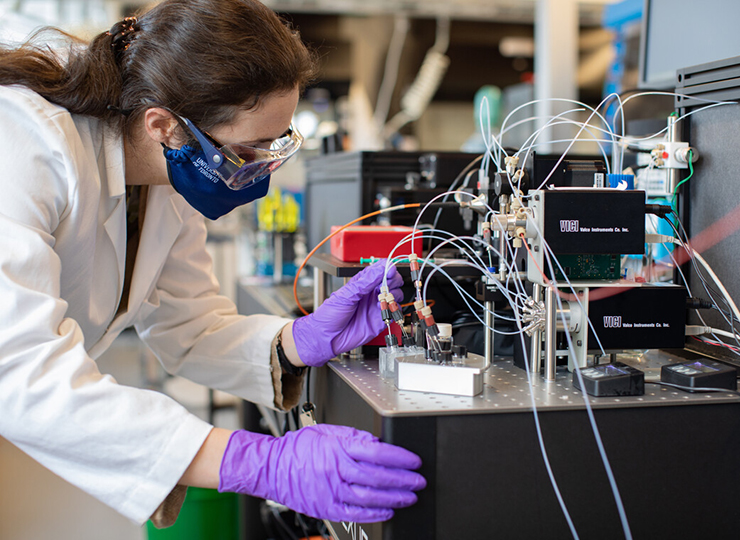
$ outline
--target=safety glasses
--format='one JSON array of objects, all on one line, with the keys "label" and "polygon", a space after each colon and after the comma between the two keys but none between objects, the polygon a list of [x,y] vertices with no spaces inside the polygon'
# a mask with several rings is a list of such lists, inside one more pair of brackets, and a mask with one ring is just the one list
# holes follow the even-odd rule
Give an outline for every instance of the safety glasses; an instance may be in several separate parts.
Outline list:
[{"label": "safety glasses", "polygon": [[260,148],[236,144],[229,144],[223,145],[207,133],[200,130],[189,120],[178,115],[202,147],[209,167],[219,176],[231,190],[241,190],[249,187],[259,180],[275,171],[293,155],[297,152],[303,142],[303,136],[291,125],[284,135],[272,142],[269,149]]}]

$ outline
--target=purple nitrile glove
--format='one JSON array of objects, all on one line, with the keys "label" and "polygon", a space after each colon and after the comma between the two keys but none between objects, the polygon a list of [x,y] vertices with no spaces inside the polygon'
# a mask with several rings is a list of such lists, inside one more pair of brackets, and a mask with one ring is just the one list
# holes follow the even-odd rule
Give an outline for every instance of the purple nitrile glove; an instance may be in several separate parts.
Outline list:
[{"label": "purple nitrile glove", "polygon": [[[334,293],[310,315],[295,320],[292,329],[294,340],[299,357],[307,366],[320,366],[337,355],[362,345],[379,334],[386,326],[382,319],[378,298],[385,268],[385,260],[380,260],[357,274],[346,284]],[[400,288],[404,281],[392,265],[388,273],[387,283],[389,290],[399,302],[404,298]]]},{"label": "purple nitrile glove", "polygon": [[319,519],[364,523],[388,520],[393,516],[393,509],[413,505],[417,499],[414,491],[425,488],[427,482],[421,475],[410,470],[421,467],[421,459],[408,450],[381,442],[369,433],[344,426],[319,424],[288,432],[280,438],[244,431],[236,431],[231,435],[221,463],[219,491],[242,493],[279,502],[300,513]]}]

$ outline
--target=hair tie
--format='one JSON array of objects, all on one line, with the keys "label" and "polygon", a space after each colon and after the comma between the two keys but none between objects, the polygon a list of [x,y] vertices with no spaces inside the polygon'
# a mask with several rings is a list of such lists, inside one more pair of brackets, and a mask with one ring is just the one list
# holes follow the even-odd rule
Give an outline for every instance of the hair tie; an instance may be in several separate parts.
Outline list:
[{"label": "hair tie", "polygon": [[138,29],[138,21],[136,17],[126,17],[121,21],[113,25],[107,33],[108,35],[112,36],[111,43],[111,47],[115,57],[116,62],[120,62],[120,58],[122,54],[131,44],[133,35]]},{"label": "hair tie", "polygon": [[122,109],[116,106],[112,105],[107,105],[106,109],[109,111],[120,114],[124,116],[126,116],[130,115],[133,111],[133,109]]}]

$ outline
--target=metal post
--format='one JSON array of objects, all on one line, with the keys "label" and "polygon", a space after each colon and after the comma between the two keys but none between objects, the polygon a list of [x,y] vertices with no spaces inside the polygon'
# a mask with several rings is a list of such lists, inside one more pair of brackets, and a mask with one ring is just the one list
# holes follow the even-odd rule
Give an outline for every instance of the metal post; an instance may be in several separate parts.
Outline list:
[{"label": "metal post", "polygon": [[499,260],[499,270],[498,268],[499,279],[502,283],[506,281],[507,277],[506,255],[507,253],[507,240],[508,240],[506,232],[502,231],[499,231],[499,251],[500,255]]},{"label": "metal post", "polygon": [[[353,360],[363,360],[363,346],[359,346],[349,352],[349,358]],[[343,280],[343,284],[345,285],[349,282],[351,278],[345,277]]]},{"label": "metal post", "polygon": [[322,270],[314,266],[313,271],[314,283],[313,300],[314,310],[323,303],[327,296],[327,285],[326,278],[327,274]]},{"label": "metal post", "polygon": [[[668,115],[666,140],[669,142],[677,142],[680,140],[678,116]],[[670,168],[666,170],[667,177],[666,175],[666,191],[669,193],[674,193],[679,179],[679,170],[675,168]]]},{"label": "metal post", "polygon": [[484,343],[485,369],[488,369],[493,362],[494,356],[494,334],[493,330],[494,326],[494,302],[490,301],[486,301],[484,304],[485,310],[485,315],[484,320],[486,325],[484,337],[485,337]]},{"label": "metal post", "polygon": [[558,293],[556,287],[548,285],[545,289],[545,350],[544,377],[546,381],[554,381],[556,373],[557,318],[557,304],[555,296]]}]

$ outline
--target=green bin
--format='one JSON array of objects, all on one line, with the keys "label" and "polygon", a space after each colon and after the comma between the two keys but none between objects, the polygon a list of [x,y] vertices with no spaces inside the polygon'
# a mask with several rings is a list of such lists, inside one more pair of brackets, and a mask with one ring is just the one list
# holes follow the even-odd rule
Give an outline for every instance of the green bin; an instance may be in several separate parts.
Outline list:
[{"label": "green bin", "polygon": [[155,528],[151,521],[147,522],[147,540],[239,540],[243,538],[240,507],[240,495],[233,493],[220,493],[214,489],[209,489],[189,487],[183,506],[176,522],[172,527],[161,529]]}]

